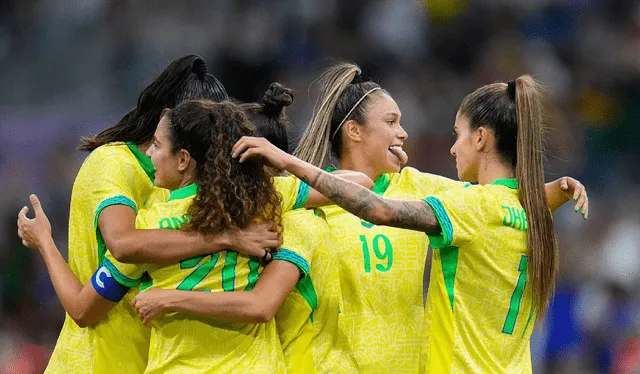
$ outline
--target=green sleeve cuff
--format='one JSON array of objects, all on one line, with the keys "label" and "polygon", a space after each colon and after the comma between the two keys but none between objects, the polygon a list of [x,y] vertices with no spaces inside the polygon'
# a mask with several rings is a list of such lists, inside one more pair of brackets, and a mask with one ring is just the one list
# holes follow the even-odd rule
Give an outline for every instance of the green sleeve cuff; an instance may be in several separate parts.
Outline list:
[{"label": "green sleeve cuff", "polygon": [[428,235],[431,247],[435,249],[441,249],[451,246],[453,238],[453,227],[446,211],[442,203],[437,197],[429,196],[424,199],[431,207],[440,225],[442,231],[441,234],[435,235]]},{"label": "green sleeve cuff", "polygon": [[303,274],[303,276],[309,276],[310,267],[308,263],[304,258],[293,251],[283,248],[281,248],[277,253],[273,255],[273,260],[279,260],[286,261],[292,263],[298,267]]},{"label": "green sleeve cuff", "polygon": [[137,279],[130,278],[120,272],[112,262],[106,257],[102,265],[106,267],[117,282],[122,285],[130,288],[137,287],[141,280]]},{"label": "green sleeve cuff", "polygon": [[302,278],[297,282],[296,287],[305,300],[308,304],[311,310],[310,318],[313,323],[313,313],[318,305],[318,301],[314,286],[309,273],[310,269],[308,262],[303,257],[292,251],[284,248],[282,248],[273,256],[273,260],[278,260],[287,261],[297,266],[303,274]]},{"label": "green sleeve cuff", "polygon": [[104,209],[110,206],[115,205],[124,205],[129,206],[137,212],[137,207],[134,201],[127,197],[123,195],[119,195],[104,200],[100,203],[96,211],[94,218],[94,227],[98,229],[99,216]]},{"label": "green sleeve cuff", "polygon": [[302,181],[300,181],[300,185],[299,185],[295,203],[292,209],[293,210],[299,209],[304,207],[307,202],[310,189],[310,186],[306,183]]}]

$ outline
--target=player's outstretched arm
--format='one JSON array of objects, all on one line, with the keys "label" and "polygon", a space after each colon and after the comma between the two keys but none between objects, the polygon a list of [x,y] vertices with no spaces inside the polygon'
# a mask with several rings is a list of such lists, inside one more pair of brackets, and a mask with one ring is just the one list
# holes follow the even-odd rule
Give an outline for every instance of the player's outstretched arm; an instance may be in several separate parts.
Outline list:
[{"label": "player's outstretched arm", "polygon": [[232,148],[232,158],[239,158],[240,162],[256,158],[260,159],[276,168],[288,171],[296,176],[349,212],[373,224],[391,226],[426,232],[435,234],[441,232],[440,226],[432,209],[426,202],[419,200],[393,200],[382,197],[357,184],[335,176],[282,151],[263,138],[243,137]]},{"label": "player's outstretched arm", "polygon": [[162,264],[174,264],[184,259],[217,252],[231,248],[241,253],[262,258],[265,254],[265,248],[278,248],[281,243],[281,235],[275,231],[275,224],[269,223],[255,224],[243,230],[228,231],[220,234],[205,236],[195,232],[189,232],[178,230],[157,229],[153,230],[140,230],[135,228],[136,213],[131,207],[124,205],[114,205],[106,208],[99,215],[99,225],[100,231],[107,247],[116,260],[125,263],[143,264],[147,263]]},{"label": "player's outstretched arm", "polygon": [[39,250],[44,260],[56,293],[65,310],[80,327],[90,326],[98,322],[110,310],[114,307],[117,303],[102,297],[95,291],[91,284],[83,285],[69,268],[66,262],[58,250],[51,235],[51,226],[47,217],[42,209],[39,199],[34,195],[30,195],[30,201],[36,217],[30,220],[26,215],[29,209],[24,206],[18,216],[18,233],[24,246]]},{"label": "player's outstretched arm", "polygon": [[281,260],[273,260],[262,272],[253,290],[249,291],[225,292],[205,292],[170,290],[153,288],[139,294],[133,299],[132,304],[144,324],[148,325],[154,318],[168,312],[181,312],[233,322],[256,323],[268,322],[277,312],[293,288],[300,277],[300,270],[292,263]]},{"label": "player's outstretched arm", "polygon": [[[338,170],[331,172],[331,174],[340,176],[342,178],[358,184],[368,189],[372,189],[374,186],[374,182],[368,176],[363,173],[349,170]],[[306,208],[314,208],[333,204],[335,203],[316,190],[311,187],[305,207]]]}]

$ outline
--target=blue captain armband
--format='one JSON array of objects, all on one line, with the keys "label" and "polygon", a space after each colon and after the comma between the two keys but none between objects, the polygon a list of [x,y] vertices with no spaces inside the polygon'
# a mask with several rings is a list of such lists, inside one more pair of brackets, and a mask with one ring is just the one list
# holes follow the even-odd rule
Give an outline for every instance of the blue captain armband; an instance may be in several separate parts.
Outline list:
[{"label": "blue captain armband", "polygon": [[101,265],[91,278],[91,282],[93,287],[99,295],[112,302],[118,302],[126,295],[130,288],[118,283],[106,266]]}]

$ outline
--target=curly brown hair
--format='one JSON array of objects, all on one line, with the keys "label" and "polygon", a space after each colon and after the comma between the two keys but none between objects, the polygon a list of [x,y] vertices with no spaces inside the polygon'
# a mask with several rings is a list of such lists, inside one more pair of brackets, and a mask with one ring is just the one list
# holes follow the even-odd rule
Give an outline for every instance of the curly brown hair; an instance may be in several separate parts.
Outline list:
[{"label": "curly brown hair", "polygon": [[192,217],[185,229],[208,234],[236,228],[241,229],[245,228],[254,221],[272,221],[280,224],[281,210],[281,197],[274,187],[273,180],[260,162],[247,162],[241,163],[231,158],[232,146],[243,136],[253,135],[249,121],[240,106],[229,101],[218,103],[207,101],[188,101],[181,104],[166,114],[170,122],[170,138],[175,152],[181,149],[187,150],[196,163],[194,180],[200,186],[188,213]]}]

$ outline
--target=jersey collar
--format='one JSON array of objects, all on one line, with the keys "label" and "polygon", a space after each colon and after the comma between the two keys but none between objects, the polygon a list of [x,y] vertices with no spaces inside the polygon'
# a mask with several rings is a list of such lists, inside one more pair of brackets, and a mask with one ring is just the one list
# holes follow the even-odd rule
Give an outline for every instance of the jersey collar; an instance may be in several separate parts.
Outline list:
[{"label": "jersey collar", "polygon": [[136,144],[131,142],[126,142],[126,144],[129,149],[135,157],[140,165],[143,169],[152,182],[153,183],[155,179],[155,169],[152,163],[150,158],[141,152]]},{"label": "jersey collar", "polygon": [[[390,179],[388,175],[387,174],[383,174],[374,182],[374,186],[371,191],[378,195],[380,195],[384,194],[390,183]],[[338,169],[334,166],[330,166],[326,168],[327,173],[328,172],[332,172]]]},{"label": "jersey collar", "polygon": [[506,178],[504,179],[498,179],[491,183],[493,185],[498,185],[505,186],[511,189],[518,189],[518,183],[517,179],[513,178]]},{"label": "jersey collar", "polygon": [[196,194],[198,190],[198,186],[195,182],[184,187],[175,190],[171,192],[168,201],[187,198],[192,196]]}]

